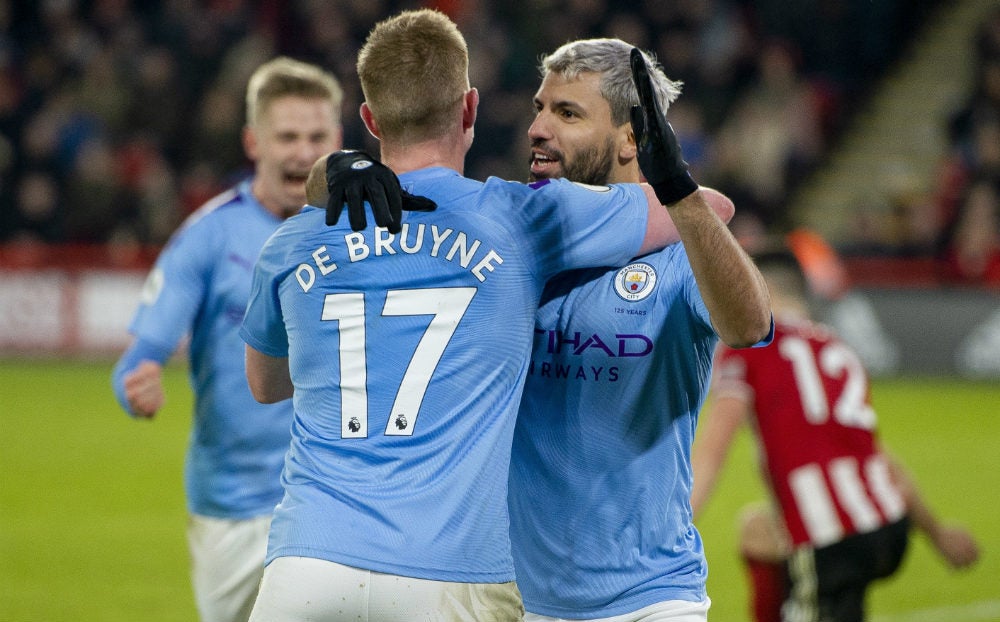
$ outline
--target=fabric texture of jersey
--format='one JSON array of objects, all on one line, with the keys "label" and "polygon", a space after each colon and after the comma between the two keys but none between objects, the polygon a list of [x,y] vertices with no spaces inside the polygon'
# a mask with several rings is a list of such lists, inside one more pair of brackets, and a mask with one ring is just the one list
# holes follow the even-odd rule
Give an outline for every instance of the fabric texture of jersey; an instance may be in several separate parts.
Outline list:
[{"label": "fabric texture of jersey", "polygon": [[826,546],[852,534],[869,532],[901,518],[906,511],[902,497],[890,480],[888,462],[876,443],[876,416],[870,402],[868,375],[854,351],[823,325],[802,320],[776,322],[773,346],[763,349],[735,350],[720,346],[717,356],[715,385],[718,395],[734,392],[753,404],[763,465],[794,545]]},{"label": "fabric texture of jersey", "polygon": [[514,437],[510,478],[511,535],[518,581],[527,611],[554,617],[611,617],[669,600],[705,601],[706,564],[701,539],[692,522],[690,454],[699,410],[707,392],[716,337],[696,284],[683,245],[678,243],[619,268],[570,271],[550,280],[536,318],[534,348]]},{"label": "fabric texture of jersey", "polygon": [[262,250],[242,334],[248,344],[266,355],[287,358],[295,389],[293,439],[282,477],[286,492],[272,523],[268,560],[281,556],[316,557],[356,567],[412,577],[461,582],[506,582],[514,579],[508,534],[507,476],[514,422],[529,358],[535,309],[547,278],[566,269],[625,261],[640,248],[649,209],[639,186],[617,186],[594,191],[563,180],[533,188],[492,178],[484,183],[464,178],[449,169],[428,168],[399,176],[407,191],[432,198],[439,206],[433,213],[407,213],[399,236],[377,228],[353,233],[345,223],[326,228],[323,211],[309,208],[287,221]]},{"label": "fabric texture of jersey", "polygon": [[172,351],[188,336],[190,379],[195,397],[193,420],[185,467],[185,485],[190,512],[218,518],[242,519],[271,513],[281,498],[280,472],[290,440],[291,401],[262,406],[250,394],[245,373],[245,345],[238,333],[249,295],[253,266],[262,245],[282,222],[255,199],[246,181],[233,190],[216,197],[190,216],[174,235],[157,260],[144,286],[141,302],[129,330],[137,338]]}]

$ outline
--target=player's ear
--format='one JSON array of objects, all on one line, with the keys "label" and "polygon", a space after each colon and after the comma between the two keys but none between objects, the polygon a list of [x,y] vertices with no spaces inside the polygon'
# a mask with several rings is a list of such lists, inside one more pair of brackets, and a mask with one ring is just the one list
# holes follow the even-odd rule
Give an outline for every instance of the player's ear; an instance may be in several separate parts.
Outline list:
[{"label": "player's ear", "polygon": [[630,162],[636,158],[637,154],[635,136],[630,123],[625,123],[618,127],[616,135],[616,143],[618,146],[618,158],[620,162],[625,163]]},{"label": "player's ear", "polygon": [[366,128],[373,137],[381,141],[381,133],[375,120],[371,110],[368,106],[366,102],[362,102],[360,106],[360,115]]},{"label": "player's ear", "polygon": [[473,127],[476,121],[479,102],[479,94],[477,88],[472,88],[464,95],[463,116],[463,129],[467,130]]},{"label": "player's ear", "polygon": [[257,134],[248,124],[242,128],[241,140],[244,151],[248,159],[255,162],[258,158],[259,152]]}]

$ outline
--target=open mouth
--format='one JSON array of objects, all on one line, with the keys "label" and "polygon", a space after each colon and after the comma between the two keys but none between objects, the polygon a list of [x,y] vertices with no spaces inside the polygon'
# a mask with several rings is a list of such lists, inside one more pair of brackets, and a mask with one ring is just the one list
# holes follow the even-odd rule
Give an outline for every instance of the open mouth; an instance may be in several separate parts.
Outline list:
[{"label": "open mouth", "polygon": [[537,178],[546,178],[556,176],[560,168],[560,162],[557,156],[538,150],[532,150],[530,161],[530,171],[533,176]]},{"label": "open mouth", "polygon": [[290,173],[286,172],[283,176],[284,183],[291,184],[304,185],[308,177],[308,173]]}]

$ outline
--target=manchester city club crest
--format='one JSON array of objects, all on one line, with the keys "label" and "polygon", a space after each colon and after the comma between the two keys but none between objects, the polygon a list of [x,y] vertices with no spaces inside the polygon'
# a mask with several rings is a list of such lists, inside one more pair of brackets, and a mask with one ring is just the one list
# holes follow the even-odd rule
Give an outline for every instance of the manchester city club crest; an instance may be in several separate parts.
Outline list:
[{"label": "manchester city club crest", "polygon": [[652,294],[656,281],[656,272],[652,266],[646,263],[637,262],[624,267],[617,272],[614,279],[614,287],[617,294],[623,299],[630,302],[635,302],[643,300]]}]

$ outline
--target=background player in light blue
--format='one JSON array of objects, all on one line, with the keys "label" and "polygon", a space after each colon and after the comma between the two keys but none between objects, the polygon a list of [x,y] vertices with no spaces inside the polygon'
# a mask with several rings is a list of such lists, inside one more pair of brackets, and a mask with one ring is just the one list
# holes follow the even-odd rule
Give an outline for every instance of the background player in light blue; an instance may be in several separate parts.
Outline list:
[{"label": "background player in light blue", "polygon": [[[308,207],[283,225],[262,249],[241,334],[247,342],[247,374],[254,395],[265,402],[294,396],[293,440],[282,477],[286,492],[272,522],[267,566],[251,620],[375,620],[521,620],[522,610],[510,552],[506,487],[514,420],[528,364],[536,306],[546,279],[569,268],[624,263],[631,257],[663,246],[667,215],[657,198],[636,184],[591,189],[560,179],[535,188],[492,178],[484,183],[463,177],[464,158],[472,142],[479,93],[469,85],[467,47],[455,25],[439,11],[408,11],[376,25],[359,55],[358,70],[365,97],[361,118],[381,143],[382,161],[398,173],[405,189],[436,201],[437,211],[409,213],[398,236],[380,228],[351,233],[345,226],[324,227],[325,211]],[[685,172],[680,158],[664,159],[660,168],[683,182],[668,184],[692,228],[725,228]],[[314,196],[312,181],[371,166],[356,152],[334,154],[318,164],[308,185],[311,205],[326,205],[326,196]]]},{"label": "background player in light blue", "polygon": [[[727,344],[746,347],[767,337],[770,326],[769,298],[759,273],[721,222],[710,233],[685,227],[682,207],[669,208],[684,242],[612,267],[565,272],[548,281],[536,318],[534,346],[514,438],[509,489],[512,543],[518,581],[529,619],[706,620],[709,601],[705,588],[707,570],[700,537],[693,524],[689,500],[692,483],[690,455],[698,412],[707,390],[713,349],[720,335]],[[631,45],[619,40],[601,39],[569,42],[542,60],[543,81],[535,96],[536,117],[529,129],[532,179],[565,178],[593,184],[639,181],[642,144],[630,123],[630,109],[640,100],[629,66]],[[679,93],[679,84],[670,81],[648,55],[648,78],[663,110]]]},{"label": "background player in light blue", "polygon": [[190,516],[188,531],[196,605],[202,620],[216,622],[247,620],[262,573],[269,519],[282,494],[279,475],[290,437],[291,402],[263,406],[253,399],[246,384],[243,342],[237,334],[249,294],[252,268],[263,243],[286,217],[298,212],[305,202],[305,178],[316,159],[341,145],[341,88],[334,77],[314,66],[280,57],[259,67],[248,82],[243,142],[247,156],[254,161],[254,176],[208,202],[189,218],[174,235],[151,271],[129,330],[135,338],[114,368],[112,384],[120,405],[136,418],[152,418],[164,403],[161,368],[185,336],[189,336],[190,377],[195,396],[193,423],[185,468],[185,486]]}]

